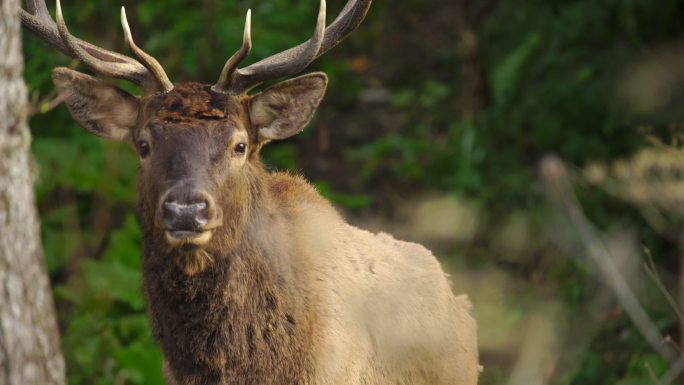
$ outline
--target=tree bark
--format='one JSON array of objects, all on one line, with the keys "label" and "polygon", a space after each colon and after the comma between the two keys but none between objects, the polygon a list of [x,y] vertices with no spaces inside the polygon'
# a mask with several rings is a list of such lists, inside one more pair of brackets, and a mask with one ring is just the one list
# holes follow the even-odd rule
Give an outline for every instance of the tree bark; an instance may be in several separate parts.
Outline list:
[{"label": "tree bark", "polygon": [[35,205],[30,162],[30,134],[26,123],[27,111],[27,92],[22,78],[23,62],[21,47],[19,12],[20,0],[0,0],[0,385],[65,385],[64,367],[50,286],[45,266]]}]

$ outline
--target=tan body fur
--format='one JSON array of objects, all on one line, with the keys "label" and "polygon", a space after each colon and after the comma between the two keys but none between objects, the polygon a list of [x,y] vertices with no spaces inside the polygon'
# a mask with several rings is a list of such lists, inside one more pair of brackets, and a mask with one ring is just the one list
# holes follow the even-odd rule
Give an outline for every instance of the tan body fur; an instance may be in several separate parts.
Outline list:
[{"label": "tan body fur", "polygon": [[[374,234],[348,225],[330,205],[304,179],[276,172],[268,177],[270,198],[266,209],[270,223],[267,227],[258,217],[252,234],[269,247],[279,248],[274,254],[290,256],[287,261],[269,259],[271,273],[286,279],[299,278],[292,291],[296,293],[315,293],[309,296],[291,297],[282,292],[282,300],[294,302],[285,307],[302,307],[294,313],[306,312],[311,318],[311,324],[306,325],[308,366],[300,383],[316,385],[363,385],[427,384],[472,385],[477,383],[478,363],[475,322],[470,315],[470,304],[466,296],[453,296],[439,263],[428,250],[417,244],[399,241],[384,233]],[[195,385],[181,380],[174,383],[180,385]]]},{"label": "tan body fur", "polygon": [[[295,249],[302,250],[302,264],[309,264],[314,273],[312,284],[320,294],[319,301],[316,344],[312,347],[316,361],[315,384],[340,385],[375,384],[379,385],[410,384],[477,384],[478,364],[475,321],[470,315],[470,303],[465,296],[454,297],[437,259],[421,245],[400,241],[387,234],[374,234],[347,224],[332,207],[301,179],[276,173],[271,179],[276,183],[290,183],[293,193],[280,197],[283,206],[288,207],[287,214]],[[299,200],[302,195],[311,196],[303,202]]]}]

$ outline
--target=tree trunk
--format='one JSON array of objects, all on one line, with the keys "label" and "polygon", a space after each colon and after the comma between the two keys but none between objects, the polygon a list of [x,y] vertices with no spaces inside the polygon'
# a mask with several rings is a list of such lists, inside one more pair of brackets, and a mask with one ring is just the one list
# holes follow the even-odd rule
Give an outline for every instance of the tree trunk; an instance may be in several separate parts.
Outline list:
[{"label": "tree trunk", "polygon": [[53,301],[44,261],[35,206],[30,163],[30,134],[26,123],[27,109],[26,89],[22,78],[23,64],[20,33],[19,0],[0,0],[0,329],[0,385],[65,385],[64,362],[62,357]]}]

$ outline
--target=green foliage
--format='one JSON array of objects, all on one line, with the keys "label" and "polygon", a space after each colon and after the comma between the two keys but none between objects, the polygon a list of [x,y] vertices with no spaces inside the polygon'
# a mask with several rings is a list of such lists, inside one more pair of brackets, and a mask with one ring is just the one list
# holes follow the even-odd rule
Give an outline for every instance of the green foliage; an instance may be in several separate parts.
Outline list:
[{"label": "green foliage", "polygon": [[495,105],[501,106],[511,101],[511,95],[519,86],[525,68],[533,57],[541,43],[541,37],[537,32],[533,32],[524,39],[522,43],[503,59],[496,67],[492,69],[490,82],[492,88]]},{"label": "green foliage", "polygon": [[141,293],[141,269],[139,260],[141,237],[138,223],[132,215],[127,215],[120,228],[111,233],[110,245],[99,260],[82,261],[80,275],[71,277],[69,282],[56,286],[55,292],[62,309],[61,317],[67,326],[64,335],[64,344],[69,371],[69,382],[75,384],[90,384],[95,378],[99,384],[121,383],[136,384],[164,384],[160,371],[162,359],[160,351],[151,337]]},{"label": "green foliage", "polygon": [[329,185],[329,184],[323,181],[312,182],[320,194],[335,204],[351,209],[362,209],[368,207],[371,202],[371,198],[366,195],[361,195],[347,194],[339,192],[335,192]]}]

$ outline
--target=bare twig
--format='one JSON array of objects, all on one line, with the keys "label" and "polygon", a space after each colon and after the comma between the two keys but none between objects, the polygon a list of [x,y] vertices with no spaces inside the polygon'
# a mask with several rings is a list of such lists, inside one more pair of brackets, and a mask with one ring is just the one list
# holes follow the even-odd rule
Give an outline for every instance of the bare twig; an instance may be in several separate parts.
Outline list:
[{"label": "bare twig", "polygon": [[588,255],[597,266],[601,276],[612,291],[636,327],[652,348],[668,362],[673,363],[676,358],[674,351],[668,346],[663,343],[663,338],[658,329],[651,320],[613,261],[613,257],[596,231],[584,215],[575,197],[570,184],[565,166],[561,160],[554,156],[548,156],[542,161],[541,172],[549,197],[558,207],[563,215],[569,220],[570,224],[576,231]]},{"label": "bare twig", "polygon": [[682,351],[680,347],[677,342],[675,342],[671,336],[669,334],[665,336],[665,343],[672,347],[672,349],[678,353],[682,354]]},{"label": "bare twig", "polygon": [[663,385],[661,381],[661,380],[658,379],[649,363],[647,363],[645,364],[646,370],[652,382],[657,385]]},{"label": "bare twig", "polygon": [[31,104],[28,114],[28,118],[38,114],[44,114],[52,110],[67,99],[70,94],[65,92],[66,93],[57,94],[55,90],[47,96],[41,100]]},{"label": "bare twig", "polygon": [[672,364],[665,375],[660,379],[659,383],[663,385],[668,385],[677,379],[684,370],[684,355],[680,355],[676,361]]},{"label": "bare twig", "polygon": [[649,276],[654,282],[673,310],[681,322],[684,322],[684,317],[677,303],[672,296],[667,290],[657,274],[656,268],[649,250],[645,250],[646,258],[646,262],[644,265],[644,267]]},{"label": "bare twig", "polygon": [[[31,98],[27,112],[26,118],[29,119],[35,115],[47,113],[55,108],[69,97],[69,93],[58,94],[54,87],[46,96],[40,99],[37,91]],[[68,68],[74,69],[79,65],[79,61],[74,59],[69,63]]]}]

